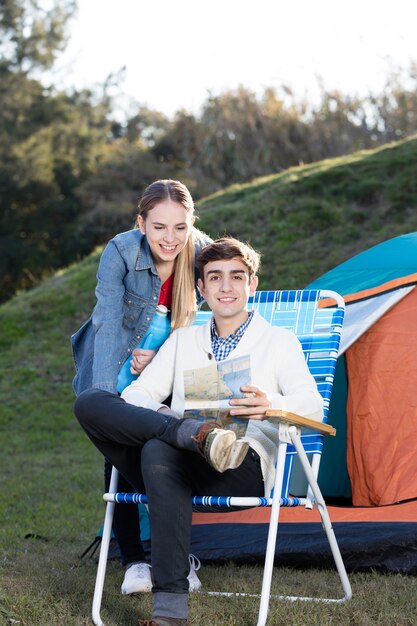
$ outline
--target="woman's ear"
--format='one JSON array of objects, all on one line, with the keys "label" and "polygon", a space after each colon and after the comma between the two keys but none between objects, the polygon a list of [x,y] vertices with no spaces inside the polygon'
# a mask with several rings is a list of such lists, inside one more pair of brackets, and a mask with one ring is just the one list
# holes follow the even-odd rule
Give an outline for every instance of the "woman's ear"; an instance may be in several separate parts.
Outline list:
[{"label": "woman's ear", "polygon": [[137,220],[137,224],[139,229],[144,236],[146,233],[145,221],[144,220],[140,215],[138,215]]}]

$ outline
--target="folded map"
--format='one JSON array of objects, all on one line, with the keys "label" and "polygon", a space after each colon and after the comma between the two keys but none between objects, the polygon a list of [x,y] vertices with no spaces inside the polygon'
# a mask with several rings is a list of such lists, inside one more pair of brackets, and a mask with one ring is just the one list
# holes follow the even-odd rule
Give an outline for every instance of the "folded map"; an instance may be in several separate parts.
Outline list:
[{"label": "folded map", "polygon": [[245,435],[248,419],[230,415],[230,398],[243,398],[247,395],[240,390],[242,386],[251,384],[250,363],[250,355],[245,355],[237,358],[218,362],[206,367],[184,371],[185,408],[184,417],[192,417],[204,421],[217,421],[224,428],[235,430],[237,438]]}]

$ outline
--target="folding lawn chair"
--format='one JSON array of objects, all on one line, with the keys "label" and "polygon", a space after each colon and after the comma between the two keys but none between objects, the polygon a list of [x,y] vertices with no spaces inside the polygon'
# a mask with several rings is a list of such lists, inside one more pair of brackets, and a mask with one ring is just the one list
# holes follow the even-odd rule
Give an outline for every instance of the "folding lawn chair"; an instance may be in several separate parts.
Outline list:
[{"label": "folding lawn chair", "polygon": [[[260,598],[260,605],[257,626],[265,626],[269,607],[280,507],[304,506],[307,510],[316,506],[320,514],[344,592],[342,598],[326,598],[287,596],[271,596],[276,599],[333,602],[340,603],[350,599],[352,594],[350,585],[324,500],[317,483],[317,479],[324,435],[335,435],[335,429],[326,423],[344,316],[344,302],[341,296],[332,291],[323,290],[259,291],[250,299],[249,308],[255,309],[274,326],[281,326],[293,331],[301,342],[307,363],[324,401],[324,421],[320,423],[285,411],[273,410],[267,412],[268,417],[277,422],[277,455],[275,483],[269,498],[249,497],[245,498],[193,496],[193,504],[199,507],[204,506],[225,508],[270,506],[271,510],[261,594],[237,594],[225,592],[207,592],[212,595],[248,595]],[[103,496],[107,503],[92,611],[93,622],[98,626],[104,626],[100,616],[100,611],[114,508],[116,503],[147,503],[146,495],[117,493],[118,472],[113,469],[109,493]],[[292,466],[297,454],[308,484],[306,498],[291,497],[289,491]],[[202,324],[210,318],[211,311],[198,311],[195,323]]]}]

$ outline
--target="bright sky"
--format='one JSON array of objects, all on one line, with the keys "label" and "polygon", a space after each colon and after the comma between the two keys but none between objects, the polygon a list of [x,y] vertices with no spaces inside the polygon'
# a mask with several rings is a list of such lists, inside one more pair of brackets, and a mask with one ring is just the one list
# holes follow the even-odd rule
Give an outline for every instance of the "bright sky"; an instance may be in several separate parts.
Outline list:
[{"label": "bright sky", "polygon": [[382,89],[390,69],[397,67],[407,68],[411,60],[417,61],[417,0],[234,0],[78,0],[79,8],[78,16],[70,28],[71,37],[67,52],[59,61],[62,86],[89,87],[104,82],[107,76],[125,67],[125,77],[119,90],[119,106],[128,113],[131,100],[147,105],[170,116],[181,107],[196,113],[211,92],[217,94],[241,84],[260,94],[265,87],[290,86],[297,95],[313,99],[317,95],[319,77],[327,90],[336,88],[346,93],[364,95],[370,91],[378,92]]}]

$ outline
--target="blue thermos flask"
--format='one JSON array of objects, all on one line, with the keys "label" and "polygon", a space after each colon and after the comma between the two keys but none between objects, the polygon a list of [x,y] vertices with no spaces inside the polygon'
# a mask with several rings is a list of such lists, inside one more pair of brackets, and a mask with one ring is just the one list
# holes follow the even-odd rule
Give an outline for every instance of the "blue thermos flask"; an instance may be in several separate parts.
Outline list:
[{"label": "blue thermos flask", "polygon": [[[158,350],[169,336],[170,332],[170,323],[167,315],[169,310],[163,305],[158,305],[151,323],[145,335],[137,347],[152,350]],[[120,393],[129,385],[138,378],[138,374],[132,374],[130,370],[130,362],[133,358],[129,356],[124,363],[118,374],[117,385],[117,391]]]}]

